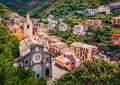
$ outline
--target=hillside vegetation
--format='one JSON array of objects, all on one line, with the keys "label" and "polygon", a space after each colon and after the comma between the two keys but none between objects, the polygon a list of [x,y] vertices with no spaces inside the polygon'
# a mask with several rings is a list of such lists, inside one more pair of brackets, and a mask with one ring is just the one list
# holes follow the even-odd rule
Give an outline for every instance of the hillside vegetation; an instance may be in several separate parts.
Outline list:
[{"label": "hillside vegetation", "polygon": [[9,8],[4,5],[0,3],[0,18],[5,18],[11,11]]},{"label": "hillside vegetation", "polygon": [[28,12],[32,14],[30,15],[36,16],[36,15],[38,12],[36,11],[38,11],[40,12],[38,13],[43,12],[41,11],[49,7],[51,2],[56,1],[54,0],[10,0],[8,1],[4,0],[0,0],[0,2],[4,4],[13,10],[22,15],[24,15]]},{"label": "hillside vegetation", "polygon": [[81,15],[81,11],[87,8],[95,8],[101,5],[105,5],[110,3],[120,1],[120,0],[57,0],[56,3],[55,3],[45,12],[47,13],[51,13],[55,15],[56,16],[65,16],[72,15],[72,14],[76,16],[76,15],[79,16]]},{"label": "hillside vegetation", "polygon": [[[100,5],[104,5],[114,2],[120,1],[120,0],[10,0],[8,1],[4,0],[0,0],[0,2],[5,4],[6,5],[10,8],[14,10],[19,13],[19,14],[24,15],[28,12],[34,17],[40,17],[44,15],[47,15],[51,13],[55,14],[57,16],[61,15],[61,14],[65,16],[69,14],[69,12],[73,12],[71,13],[76,14],[76,11],[80,11],[84,9],[88,7],[93,8],[98,7]],[[81,14],[80,12],[78,13]]]}]

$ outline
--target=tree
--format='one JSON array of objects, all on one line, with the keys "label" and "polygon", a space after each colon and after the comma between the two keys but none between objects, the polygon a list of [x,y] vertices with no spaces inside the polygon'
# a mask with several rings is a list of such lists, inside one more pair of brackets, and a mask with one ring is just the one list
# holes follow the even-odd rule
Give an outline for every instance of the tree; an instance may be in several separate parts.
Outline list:
[{"label": "tree", "polygon": [[46,79],[41,77],[41,78],[38,79],[36,85],[47,85]]},{"label": "tree", "polygon": [[36,85],[36,83],[34,79],[35,78],[30,77],[32,78],[27,79],[27,83],[26,81],[25,85]]}]

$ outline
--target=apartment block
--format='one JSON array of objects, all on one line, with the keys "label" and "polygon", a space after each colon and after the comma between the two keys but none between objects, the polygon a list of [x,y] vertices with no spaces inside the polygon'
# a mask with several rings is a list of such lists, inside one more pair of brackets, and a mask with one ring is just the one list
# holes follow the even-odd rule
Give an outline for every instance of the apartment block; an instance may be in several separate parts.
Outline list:
[{"label": "apartment block", "polygon": [[97,51],[97,47],[95,46],[90,45],[78,42],[73,42],[75,43],[71,44],[70,49],[73,54],[78,58],[80,59],[80,63],[81,62],[88,60],[91,61],[92,59],[93,54]]}]

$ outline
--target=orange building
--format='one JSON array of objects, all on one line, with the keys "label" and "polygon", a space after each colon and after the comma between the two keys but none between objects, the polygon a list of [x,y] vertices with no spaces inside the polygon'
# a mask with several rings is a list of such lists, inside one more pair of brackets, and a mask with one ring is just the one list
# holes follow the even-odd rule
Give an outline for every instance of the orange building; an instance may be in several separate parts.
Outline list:
[{"label": "orange building", "polygon": [[120,45],[120,34],[112,34],[111,41],[112,43],[116,45]]},{"label": "orange building", "polygon": [[92,59],[93,53],[97,51],[97,47],[95,46],[90,45],[78,42],[73,42],[75,43],[71,44],[70,48],[72,53],[78,58],[80,59],[80,62],[87,60],[91,61]]},{"label": "orange building", "polygon": [[55,64],[59,65],[63,67],[68,70],[71,70],[76,68],[76,60],[73,56],[72,53],[68,52],[67,52],[63,55],[59,56],[55,58]]},{"label": "orange building", "polygon": [[23,34],[21,33],[15,33],[11,35],[15,36],[18,40],[21,40],[23,38]]},{"label": "orange building", "polygon": [[18,28],[13,31],[16,33],[23,33],[23,29],[19,28]]}]

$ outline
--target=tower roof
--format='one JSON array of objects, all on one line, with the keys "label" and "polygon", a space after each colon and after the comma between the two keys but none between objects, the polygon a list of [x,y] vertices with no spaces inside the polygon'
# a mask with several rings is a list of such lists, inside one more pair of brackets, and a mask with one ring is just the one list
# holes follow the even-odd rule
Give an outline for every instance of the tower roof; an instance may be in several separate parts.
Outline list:
[{"label": "tower roof", "polygon": [[25,23],[30,22],[31,22],[29,14],[28,13],[25,19]]}]

